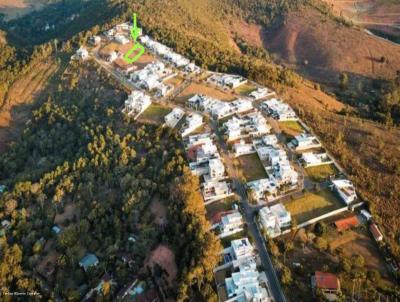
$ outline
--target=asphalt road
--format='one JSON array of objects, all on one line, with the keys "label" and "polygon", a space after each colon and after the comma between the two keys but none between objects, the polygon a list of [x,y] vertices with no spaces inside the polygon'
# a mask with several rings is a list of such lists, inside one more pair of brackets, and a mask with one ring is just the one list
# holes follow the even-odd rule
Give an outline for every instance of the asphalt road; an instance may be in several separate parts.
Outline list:
[{"label": "asphalt road", "polygon": [[[248,200],[245,188],[239,178],[238,172],[233,163],[233,159],[229,153],[225,142],[220,135],[217,135],[219,144],[222,150],[221,151],[227,170],[228,175],[232,179],[233,185],[240,197],[243,208],[244,219],[245,219],[248,230],[252,235],[255,240],[255,244],[265,271],[269,284],[269,289],[273,297],[276,302],[286,302],[286,299],[281,287],[278,277],[267,250],[263,236],[261,235],[255,222],[255,215],[260,206],[251,205]],[[214,133],[218,133],[218,126],[216,121],[212,121],[212,126],[214,130]]]}]

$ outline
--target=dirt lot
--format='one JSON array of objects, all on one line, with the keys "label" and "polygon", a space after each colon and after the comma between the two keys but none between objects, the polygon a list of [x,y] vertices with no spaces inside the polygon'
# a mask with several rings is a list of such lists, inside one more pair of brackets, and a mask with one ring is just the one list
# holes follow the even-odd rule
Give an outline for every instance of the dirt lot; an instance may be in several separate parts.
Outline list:
[{"label": "dirt lot", "polygon": [[9,144],[17,138],[25,125],[31,114],[32,104],[37,101],[40,101],[40,94],[46,87],[51,76],[56,73],[58,66],[51,60],[39,63],[28,73],[13,84],[12,85],[4,98],[4,102],[0,109],[0,152],[3,152],[7,148]]},{"label": "dirt lot", "polygon": [[[373,78],[381,77],[386,78],[394,78],[396,73],[400,68],[400,46],[372,36],[356,28],[347,27],[323,16],[315,10],[309,8],[287,14],[287,21],[279,28],[266,34],[265,47],[279,57],[283,63],[293,66],[309,77],[324,82],[337,83],[339,73],[346,72],[350,74]],[[383,55],[391,63],[387,64],[378,62]]]},{"label": "dirt lot", "polygon": [[162,226],[166,224],[167,222],[167,209],[165,205],[159,200],[159,196],[155,196],[151,202],[150,205],[150,209],[151,213],[155,216],[155,221],[154,221],[157,225]]},{"label": "dirt lot", "polygon": [[176,279],[177,275],[177,268],[175,260],[175,256],[171,249],[164,245],[158,245],[151,253],[148,258],[145,262],[145,266],[149,266],[153,267],[156,263],[166,270],[167,274],[167,278],[170,285],[173,285]]},{"label": "dirt lot", "polygon": [[251,154],[249,155],[245,155],[241,156],[238,158],[243,175],[246,179],[247,182],[265,178],[267,177],[267,174],[257,154]]},{"label": "dirt lot", "polygon": [[177,96],[176,101],[183,104],[190,98],[196,94],[202,94],[222,100],[229,101],[236,99],[236,96],[232,93],[227,91],[227,92],[221,90],[214,87],[209,86],[205,84],[196,83],[192,83]]},{"label": "dirt lot", "polygon": [[38,0],[0,0],[0,13],[4,13],[6,15],[5,20],[8,21],[27,14],[34,10],[37,10],[45,6],[44,1]]},{"label": "dirt lot", "polygon": [[67,225],[67,220],[71,221],[76,215],[79,221],[79,209],[78,209],[76,204],[67,204],[64,209],[64,212],[56,215],[54,220],[54,224],[56,224],[62,227],[68,226]]},{"label": "dirt lot", "polygon": [[164,122],[164,118],[167,114],[171,112],[171,108],[170,108],[156,104],[152,104],[139,116],[138,121],[145,123],[154,124],[163,124]]}]

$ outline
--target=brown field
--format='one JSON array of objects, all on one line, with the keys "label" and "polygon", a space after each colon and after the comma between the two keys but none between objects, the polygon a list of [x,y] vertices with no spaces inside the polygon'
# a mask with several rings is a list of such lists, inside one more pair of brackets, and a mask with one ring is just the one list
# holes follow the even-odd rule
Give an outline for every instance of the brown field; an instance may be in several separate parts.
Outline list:
[{"label": "brown field", "polygon": [[244,21],[239,19],[235,19],[230,22],[232,27],[231,26],[231,31],[232,33],[236,33],[239,37],[245,40],[250,44],[254,46],[261,47],[263,46],[263,41],[262,39],[263,35],[263,31],[262,27],[256,24],[250,24]]},{"label": "brown field", "polygon": [[177,96],[176,100],[178,103],[182,103],[184,104],[188,99],[196,94],[202,94],[222,100],[229,101],[236,99],[236,96],[232,93],[224,91],[222,91],[214,87],[208,86],[204,84],[194,83],[192,83]]},{"label": "brown field", "polygon": [[76,215],[79,221],[79,210],[76,204],[67,204],[64,209],[64,212],[62,213],[56,214],[54,221],[54,224],[56,224],[62,227],[66,227],[67,225],[67,220],[71,221]]},{"label": "brown field", "polygon": [[333,10],[336,15],[341,16],[351,21],[355,24],[361,25],[369,29],[375,29],[396,36],[400,36],[400,29],[393,26],[400,23],[400,9],[399,2],[396,3],[396,0],[385,0],[381,1],[371,0],[339,1],[333,0],[324,0]]},{"label": "brown field", "polygon": [[145,266],[153,267],[156,263],[162,267],[167,271],[168,277],[168,281],[170,285],[173,285],[176,279],[178,272],[174,254],[170,248],[164,245],[158,245],[151,253],[148,258],[145,262]]},{"label": "brown field", "polygon": [[31,113],[31,106],[37,99],[47,86],[49,80],[52,75],[55,74],[58,68],[54,61],[50,60],[45,62],[41,62],[31,69],[32,70],[11,85],[6,95],[0,94],[0,104],[2,104],[0,110],[0,152],[6,150],[10,143],[16,139],[19,135],[26,122],[29,120]]},{"label": "brown field", "polygon": [[6,17],[5,18],[6,22],[7,21],[20,17],[29,13],[33,11],[33,10],[37,10],[41,8],[45,5],[42,0],[0,0],[0,13],[4,13]]},{"label": "brown field", "polygon": [[[337,83],[339,73],[346,72],[350,74],[373,78],[394,78],[396,73],[400,68],[400,46],[376,37],[371,36],[359,29],[350,27],[340,24],[329,18],[323,16],[315,10],[304,7],[301,11],[288,13],[286,22],[276,30],[267,33],[264,45],[267,49],[278,56],[278,60],[296,68],[302,73],[313,79],[324,82]],[[387,57],[389,63],[379,63],[381,56]]]}]

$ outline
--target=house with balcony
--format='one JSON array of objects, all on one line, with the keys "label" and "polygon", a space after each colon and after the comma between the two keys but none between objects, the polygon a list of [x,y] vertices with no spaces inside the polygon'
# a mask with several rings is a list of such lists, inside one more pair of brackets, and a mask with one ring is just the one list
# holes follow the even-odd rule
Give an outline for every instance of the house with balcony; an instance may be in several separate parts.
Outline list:
[{"label": "house with balcony", "polygon": [[190,134],[203,125],[203,117],[199,114],[195,113],[191,113],[186,117],[185,124],[184,123],[182,130],[181,128],[181,133],[182,137],[184,137]]},{"label": "house with balcony", "polygon": [[331,186],[332,190],[336,192],[343,201],[348,205],[355,201],[357,199],[357,195],[353,184],[350,180],[346,179],[335,179],[337,180],[332,180],[332,182]]},{"label": "house with balcony", "polygon": [[275,92],[271,90],[267,89],[269,88],[261,87],[263,88],[258,88],[250,93],[249,95],[252,99],[257,100],[259,100],[265,98],[270,97],[276,94],[275,93]]},{"label": "house with balcony", "polygon": [[209,159],[209,176],[211,180],[219,180],[224,178],[225,176],[225,168],[223,163],[220,158],[211,158],[213,159]]},{"label": "house with balcony", "polygon": [[237,211],[235,211],[222,216],[221,217],[221,221],[219,224],[219,228],[221,232],[219,235],[219,238],[223,238],[242,231],[244,223],[242,215]]},{"label": "house with balcony", "polygon": [[247,143],[243,140],[240,140],[240,142],[234,144],[233,149],[235,157],[239,157],[243,155],[246,155],[255,153],[256,151],[252,143]]},{"label": "house with balcony", "polygon": [[185,113],[181,108],[174,108],[171,112],[164,117],[166,127],[174,128],[179,122],[183,117]]},{"label": "house with balcony", "polygon": [[134,115],[134,118],[136,118],[146,110],[151,104],[152,103],[150,97],[144,94],[143,92],[139,91],[132,91],[132,92],[128,97],[128,98],[125,102],[125,107],[123,111],[125,113],[129,115]]},{"label": "house with balcony", "polygon": [[294,121],[298,120],[298,118],[294,111],[289,105],[285,103],[281,100],[274,98],[264,102],[261,106],[262,109],[269,115],[275,119],[279,121]]},{"label": "house with balcony", "polygon": [[291,147],[297,151],[304,151],[310,149],[319,148],[322,146],[318,139],[314,136],[308,133],[302,133],[302,134],[295,136],[295,138],[289,143],[289,147]]},{"label": "house with balcony", "polygon": [[276,180],[272,178],[265,178],[263,179],[255,180],[247,183],[247,188],[248,186],[250,196],[259,203],[261,203],[269,201],[274,199],[278,193],[279,186]]},{"label": "house with balcony", "polygon": [[301,161],[303,162],[304,167],[312,167],[330,164],[334,163],[333,162],[326,152],[322,152],[324,153],[304,152],[301,157]]},{"label": "house with balcony", "polygon": [[224,181],[220,181],[210,180],[202,184],[202,192],[205,204],[206,205],[210,204],[210,203],[223,199],[234,195],[234,194],[231,187],[228,183]]}]

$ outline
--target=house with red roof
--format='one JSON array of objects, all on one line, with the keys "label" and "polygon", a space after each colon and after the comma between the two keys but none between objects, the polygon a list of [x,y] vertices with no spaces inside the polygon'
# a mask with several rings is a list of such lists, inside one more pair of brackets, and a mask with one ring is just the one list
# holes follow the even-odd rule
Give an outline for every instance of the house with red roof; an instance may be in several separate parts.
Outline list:
[{"label": "house with red roof", "polygon": [[340,294],[340,281],[335,275],[331,273],[327,273],[319,271],[316,271],[314,275],[311,278],[311,284],[313,291],[314,295],[318,291],[322,293],[323,293],[324,297],[330,301],[334,301],[337,299],[337,295]]},{"label": "house with red roof", "polygon": [[369,229],[373,236],[376,241],[378,242],[383,240],[383,236],[377,225],[374,223],[372,223],[369,227]]},{"label": "house with red roof", "polygon": [[357,217],[356,216],[353,216],[349,217],[337,220],[334,224],[335,224],[337,230],[339,231],[343,231],[353,227],[357,227],[359,225],[359,221]]}]

